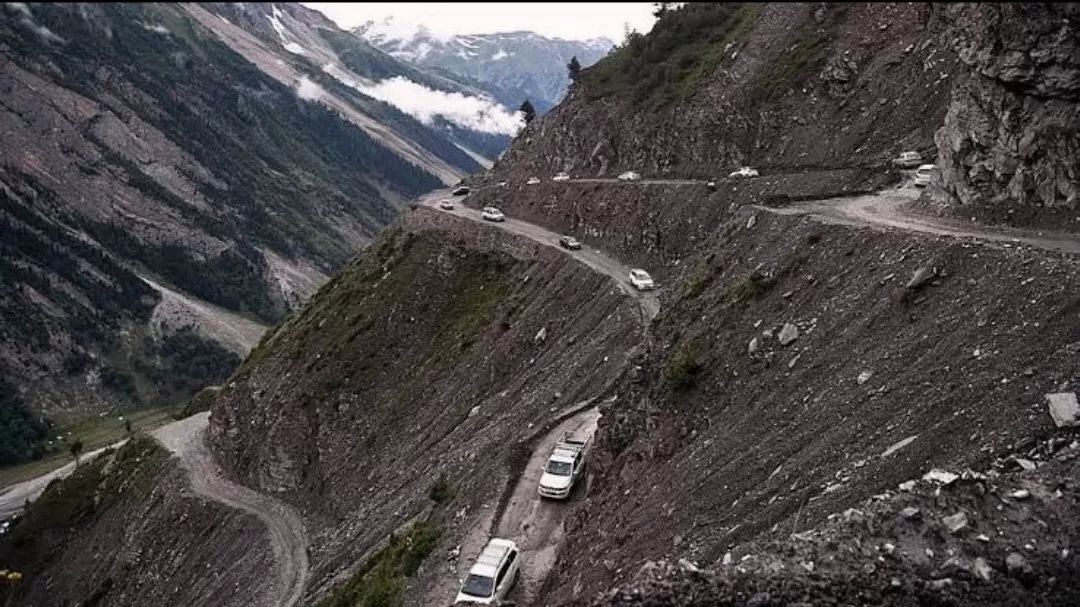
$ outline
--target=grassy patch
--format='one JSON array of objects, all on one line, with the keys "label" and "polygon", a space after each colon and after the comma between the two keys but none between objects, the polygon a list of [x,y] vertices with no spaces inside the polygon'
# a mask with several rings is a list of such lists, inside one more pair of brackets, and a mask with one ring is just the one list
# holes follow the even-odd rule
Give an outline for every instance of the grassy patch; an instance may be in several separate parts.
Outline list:
[{"label": "grassy patch", "polygon": [[423,561],[432,553],[442,534],[442,527],[429,520],[417,523],[403,535],[391,537],[388,545],[362,566],[349,582],[318,603],[318,607],[396,607],[402,605],[401,593],[407,579],[415,575]]},{"label": "grassy patch", "polygon": [[48,531],[73,527],[88,520],[128,494],[148,491],[154,484],[159,468],[168,458],[167,452],[151,438],[142,436],[130,441],[114,454],[110,466],[108,452],[80,466],[66,479],[52,481],[38,499],[33,502],[12,528],[10,537],[16,548]]},{"label": "grassy patch", "polygon": [[705,368],[702,355],[704,349],[696,338],[683,343],[669,360],[663,371],[663,385],[665,389],[676,394],[688,392],[696,385]]},{"label": "grassy patch", "polygon": [[761,3],[689,3],[679,9],[666,12],[647,35],[632,34],[607,57],[582,73],[586,95],[592,98],[619,97],[630,99],[633,104],[657,108],[686,100],[694,94],[702,79],[715,71],[723,59],[725,46],[745,38],[765,5]]},{"label": "grassy patch", "polygon": [[440,476],[440,478],[433,484],[429,490],[429,496],[437,505],[443,505],[449,502],[456,494],[456,489],[444,476]]},{"label": "grassy patch", "polygon": [[800,87],[806,79],[820,72],[828,55],[831,41],[831,25],[843,15],[847,8],[840,4],[834,3],[829,6],[821,23],[809,20],[800,25],[796,33],[796,41],[774,57],[756,73],[752,85],[752,98],[758,102],[767,102],[774,101],[782,97],[789,91]]},{"label": "grassy patch", "polygon": [[[124,438],[126,434],[124,423],[115,415],[101,416],[94,415],[77,417],[59,417],[54,437],[62,437],[59,442],[54,441],[50,448],[49,454],[40,460],[0,469],[0,488],[36,477],[56,469],[72,461],[68,451],[68,443],[77,439],[83,440],[84,452],[89,452],[114,443]],[[149,431],[172,420],[172,410],[168,406],[125,413],[124,418],[132,422],[133,431]]]},{"label": "grassy patch", "polygon": [[761,300],[776,285],[778,281],[777,277],[755,271],[732,289],[728,300],[735,305],[745,305],[753,301]]}]

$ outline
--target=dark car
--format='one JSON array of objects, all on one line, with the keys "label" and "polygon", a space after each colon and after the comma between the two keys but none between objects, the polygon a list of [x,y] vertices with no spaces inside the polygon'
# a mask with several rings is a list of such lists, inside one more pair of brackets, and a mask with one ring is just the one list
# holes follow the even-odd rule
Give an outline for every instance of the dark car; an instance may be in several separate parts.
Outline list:
[{"label": "dark car", "polygon": [[571,236],[565,235],[559,238],[559,242],[560,246],[569,250],[580,250],[582,247],[581,243]]},{"label": "dark car", "polygon": [[452,192],[452,195],[459,196],[466,195],[470,193],[470,188],[466,186],[456,187]]}]

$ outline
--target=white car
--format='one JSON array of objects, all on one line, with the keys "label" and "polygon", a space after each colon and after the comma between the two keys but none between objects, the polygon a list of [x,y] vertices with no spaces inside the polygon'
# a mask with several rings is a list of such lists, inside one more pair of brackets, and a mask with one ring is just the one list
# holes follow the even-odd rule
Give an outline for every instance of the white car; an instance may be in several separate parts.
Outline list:
[{"label": "white car", "polygon": [[914,185],[917,187],[925,187],[930,184],[931,176],[936,167],[934,164],[925,164],[918,167],[915,174],[914,181]]},{"label": "white car", "polygon": [[922,155],[916,151],[906,151],[901,153],[898,158],[893,159],[893,164],[901,168],[909,169],[921,165],[923,160]]},{"label": "white car", "polygon": [[649,274],[644,269],[633,269],[629,271],[630,284],[640,291],[655,289],[655,283]]},{"label": "white car", "polygon": [[538,487],[538,492],[542,497],[554,499],[565,499],[569,497],[576,483],[580,479],[585,468],[588,449],[591,443],[590,437],[578,436],[568,433],[563,436],[556,445],[549,457]]},{"label": "white car", "polygon": [[527,180],[526,184],[529,185],[535,185],[540,183],[541,181],[539,178],[535,177],[531,177]]},{"label": "white car", "polygon": [[494,605],[505,599],[517,580],[520,568],[520,550],[514,542],[506,539],[492,538],[485,547],[469,571],[468,576],[463,580],[453,605],[466,604]]},{"label": "white car", "polygon": [[633,171],[628,171],[621,174],[616,178],[619,180],[628,181],[632,181],[641,180],[641,175]]},{"label": "white car", "polygon": [[444,199],[439,202],[439,207],[444,210],[453,210],[455,207],[453,201],[449,199]]},{"label": "white car", "polygon": [[570,176],[565,172],[560,172],[553,176],[552,181],[559,182],[566,181],[570,181]]},{"label": "white car", "polygon": [[729,178],[744,177],[758,177],[759,175],[757,170],[750,167],[745,166],[729,174]]},{"label": "white car", "polygon": [[500,210],[494,207],[484,207],[481,214],[481,218],[485,220],[497,222],[505,221],[505,216]]}]

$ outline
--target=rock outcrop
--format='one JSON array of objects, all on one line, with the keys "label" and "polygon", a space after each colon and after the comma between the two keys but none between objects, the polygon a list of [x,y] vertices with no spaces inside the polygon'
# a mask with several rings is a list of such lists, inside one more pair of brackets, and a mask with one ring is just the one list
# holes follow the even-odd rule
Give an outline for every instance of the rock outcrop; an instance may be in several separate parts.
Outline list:
[{"label": "rock outcrop", "polygon": [[944,124],[934,137],[939,149],[940,203],[957,205],[966,214],[997,220],[1033,215],[1036,209],[1073,211],[1077,208],[1080,149],[1080,8],[1073,3],[959,3],[940,9],[947,23],[948,36],[966,71],[955,83]]}]

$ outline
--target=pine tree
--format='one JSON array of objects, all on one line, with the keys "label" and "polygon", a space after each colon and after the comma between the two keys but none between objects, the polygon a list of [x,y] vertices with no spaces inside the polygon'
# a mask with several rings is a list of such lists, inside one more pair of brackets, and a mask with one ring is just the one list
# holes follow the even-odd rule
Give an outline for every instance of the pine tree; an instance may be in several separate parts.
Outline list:
[{"label": "pine tree", "polygon": [[520,107],[519,110],[523,115],[526,123],[527,124],[531,123],[536,117],[536,112],[533,106],[529,100],[525,100]]},{"label": "pine tree", "polygon": [[573,82],[576,82],[582,68],[576,56],[573,56],[567,66],[570,80]]}]

